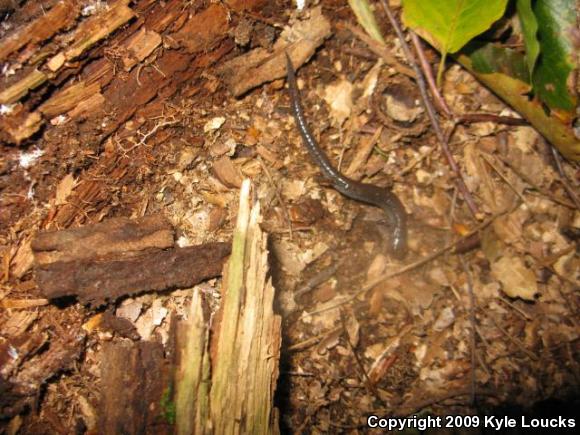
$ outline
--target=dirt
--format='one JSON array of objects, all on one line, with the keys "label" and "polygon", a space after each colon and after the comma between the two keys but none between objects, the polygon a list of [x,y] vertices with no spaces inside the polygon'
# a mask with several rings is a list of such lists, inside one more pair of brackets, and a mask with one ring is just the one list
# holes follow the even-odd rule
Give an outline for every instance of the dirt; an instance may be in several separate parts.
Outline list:
[{"label": "dirt", "polygon": [[[190,294],[183,289],[122,299],[98,311],[69,299],[46,301],[36,282],[34,268],[26,266],[25,245],[41,229],[79,226],[121,216],[133,218],[161,212],[175,226],[180,246],[230,240],[236,215],[237,177],[214,172],[213,163],[224,157],[231,161],[239,179],[249,177],[263,208],[264,226],[270,235],[271,267],[277,294],[276,308],[284,317],[281,375],[276,400],[283,428],[292,432],[349,432],[364,429],[367,415],[470,415],[547,412],[536,404],[549,400],[559,404],[561,414],[577,405],[580,381],[579,360],[577,235],[580,215],[570,202],[545,141],[529,126],[508,126],[490,122],[455,126],[451,147],[480,212],[474,217],[455,188],[454,179],[422,109],[414,82],[384,66],[379,73],[379,106],[390,121],[387,126],[370,102],[352,112],[341,127],[324,98],[328,86],[347,81],[358,86],[351,110],[361,100],[362,83],[377,62],[372,52],[338,24],[344,20],[355,22],[345,2],[321,1],[334,33],[298,73],[309,123],[332,162],[346,170],[360,144],[382,127],[373,151],[359,171],[364,181],[383,186],[391,185],[410,215],[409,253],[401,262],[390,257],[380,210],[343,197],[328,185],[304,148],[290,112],[289,99],[282,79],[259,87],[240,98],[233,98],[209,65],[202,74],[181,70],[180,52],[169,53],[140,77],[149,91],[126,87],[127,77],[116,75],[104,94],[114,110],[59,125],[49,123],[22,144],[0,143],[0,305],[0,347],[38,338],[15,371],[38,369],[38,392],[20,409],[11,409],[3,402],[3,430],[16,427],[23,433],[67,433],[94,429],[99,405],[99,354],[112,335],[82,327],[103,309],[114,311],[137,300],[142,318],[155,302],[181,316]],[[442,92],[456,113],[499,113],[510,109],[456,65],[449,64]],[[286,23],[298,15],[286,3],[271,4],[253,31],[254,45],[280,31],[267,23]],[[137,325],[142,339],[165,342],[170,314],[158,325]],[[386,106],[388,90],[402,105],[402,117],[417,108],[416,120],[394,119]],[[484,224],[475,242],[459,253],[442,249]],[[306,282],[334,266],[331,278],[298,294]],[[391,30],[384,25],[390,51],[405,62]],[[577,166],[565,161],[565,171],[577,193]],[[208,298],[220,288],[219,279],[201,285]],[[144,103],[136,110],[114,111],[136,97]],[[107,39],[91,49],[89,57],[101,58]],[[43,153],[27,167],[21,159],[37,149]],[[537,288],[527,300],[517,291],[518,286]],[[541,192],[512,170],[512,166],[532,178]],[[367,289],[367,284],[385,273],[393,276]],[[247,49],[237,45],[224,58],[233,58]],[[401,268],[430,256],[434,258],[400,273]],[[439,63],[435,50],[425,48],[432,65]],[[25,24],[17,14],[9,21],[13,27]],[[224,118],[218,128],[208,128],[209,121]],[[164,77],[155,76],[155,67],[167,72]],[[56,361],[53,369],[46,368],[48,357]],[[34,301],[24,308],[16,307],[23,300]]]}]

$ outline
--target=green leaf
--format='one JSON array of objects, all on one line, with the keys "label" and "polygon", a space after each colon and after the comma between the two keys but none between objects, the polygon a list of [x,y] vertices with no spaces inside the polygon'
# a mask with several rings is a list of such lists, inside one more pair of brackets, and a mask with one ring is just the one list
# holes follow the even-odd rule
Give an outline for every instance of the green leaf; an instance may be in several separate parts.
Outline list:
[{"label": "green leaf", "polygon": [[506,8],[507,0],[403,0],[403,22],[436,47],[444,56],[448,53],[455,53],[476,36],[489,29],[494,22],[501,18]]},{"label": "green leaf", "polygon": [[526,60],[530,79],[531,79],[540,50],[540,46],[537,37],[538,24],[534,13],[532,9],[532,0],[517,0],[517,12],[521,25],[526,51]]},{"label": "green leaf", "polygon": [[559,117],[547,112],[537,99],[530,99],[527,94],[530,90],[530,85],[509,75],[498,72],[484,73],[476,71],[471,58],[461,52],[454,56],[457,61],[474,74],[475,77],[517,111],[525,118],[568,159],[580,161],[580,140],[576,137],[573,127],[570,123],[566,123]]},{"label": "green leaf", "polygon": [[473,68],[476,72],[486,74],[497,73],[501,73],[529,84],[530,82],[529,74],[526,65],[526,58],[523,54],[512,49],[506,48],[490,43],[483,44],[476,42],[471,42],[462,52],[470,57],[473,64]]},{"label": "green leaf", "polygon": [[403,22],[438,49],[442,55],[437,80],[440,84],[444,65],[447,54],[456,52],[472,39],[490,28],[493,23],[503,16],[508,0],[403,0]]},{"label": "green leaf", "polygon": [[375,18],[375,16],[367,0],[349,0],[349,4],[351,8],[355,14],[359,23],[372,38],[381,43],[386,44]]},{"label": "green leaf", "polygon": [[566,118],[572,118],[577,102],[577,96],[571,85],[569,78],[575,67],[574,54],[574,48],[572,40],[576,22],[575,0],[537,0],[533,8],[538,22],[538,37],[541,51],[536,68],[533,75],[533,81],[534,89],[538,97],[551,109],[561,109],[568,113]]}]

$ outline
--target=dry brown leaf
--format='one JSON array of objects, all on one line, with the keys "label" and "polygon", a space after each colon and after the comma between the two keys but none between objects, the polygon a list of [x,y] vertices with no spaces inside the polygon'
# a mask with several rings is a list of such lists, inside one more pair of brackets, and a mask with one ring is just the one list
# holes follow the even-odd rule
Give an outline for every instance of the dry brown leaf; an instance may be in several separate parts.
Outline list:
[{"label": "dry brown leaf", "polygon": [[346,331],[348,335],[349,341],[353,348],[356,348],[359,342],[360,336],[360,325],[354,314],[350,313],[351,314],[347,316],[345,324]]},{"label": "dry brown leaf", "polygon": [[433,329],[436,331],[442,331],[450,327],[455,322],[456,316],[453,307],[445,307],[439,314],[433,325]]},{"label": "dry brown leaf", "polygon": [[367,281],[370,282],[375,280],[385,272],[387,264],[387,258],[384,254],[380,254],[375,256],[370,265],[367,271]]},{"label": "dry brown leaf", "polygon": [[214,173],[221,183],[230,188],[240,188],[242,181],[242,177],[239,170],[233,163],[230,158],[224,156],[216,161],[215,161],[213,165],[213,169]]},{"label": "dry brown leaf", "polygon": [[502,284],[503,291],[510,297],[514,298],[519,297],[526,300],[533,300],[538,291],[535,273],[525,265],[524,261],[520,257],[512,256],[505,256],[491,264],[492,275]]},{"label": "dry brown leaf", "polygon": [[392,95],[388,94],[386,97],[386,111],[389,116],[393,119],[397,121],[404,122],[414,122],[423,110],[421,105],[415,105],[411,107],[404,101],[401,100]]},{"label": "dry brown leaf", "polygon": [[352,96],[353,84],[343,79],[327,86],[325,90],[324,99],[330,107],[330,114],[334,121],[334,125],[341,126],[348,117],[349,119],[353,107]]}]

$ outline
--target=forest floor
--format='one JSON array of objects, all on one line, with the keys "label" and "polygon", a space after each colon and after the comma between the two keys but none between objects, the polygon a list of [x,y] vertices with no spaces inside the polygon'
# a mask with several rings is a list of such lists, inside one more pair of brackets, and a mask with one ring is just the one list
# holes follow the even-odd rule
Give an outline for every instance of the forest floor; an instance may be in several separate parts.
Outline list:
[{"label": "forest floor", "polygon": [[[184,315],[192,290],[184,288],[126,296],[94,308],[70,298],[48,299],[36,281],[31,242],[40,230],[79,227],[118,217],[137,218],[160,213],[174,226],[179,247],[231,240],[241,179],[250,178],[263,212],[263,229],[268,233],[273,282],[276,289],[276,309],[283,317],[282,358],[276,400],[282,427],[292,432],[347,432],[365,428],[367,415],[539,415],[577,409],[580,388],[578,293],[580,214],[568,195],[565,184],[578,185],[578,166],[563,161],[564,179],[555,164],[549,145],[532,127],[507,125],[491,121],[459,124],[440,118],[478,212],[474,215],[464,201],[427,118],[415,81],[380,60],[343,23],[357,24],[346,2],[320,1],[322,15],[330,24],[330,34],[305,64],[296,66],[308,123],[332,163],[353,178],[381,186],[391,186],[409,214],[408,254],[401,260],[391,258],[381,210],[344,197],[330,186],[305,149],[293,119],[285,79],[277,76],[235,98],[220,70],[223,63],[257,47],[270,49],[283,30],[309,18],[315,9],[298,12],[287,2],[272,2],[259,12],[230,14],[220,41],[195,50],[181,33],[192,17],[217,6],[183,1],[170,26],[155,28],[164,42],[140,66],[127,70],[118,42],[137,31],[128,25],[93,46],[57,80],[33,90],[21,103],[28,114],[40,110],[46,123],[17,145],[3,136],[0,147],[0,380],[5,383],[34,379],[34,389],[1,401],[4,430],[20,429],[21,433],[64,433],[96,428],[99,405],[100,360],[104,341],[129,340],[113,331],[87,327],[94,317],[105,312],[130,320],[138,334],[132,340],[167,343],[172,317]],[[448,63],[441,92],[456,115],[475,113],[518,116],[458,65]],[[106,63],[111,69],[99,75],[101,104],[82,115],[52,112],[41,104],[74,81],[89,80]],[[36,19],[41,12],[23,9],[6,18],[0,38]],[[400,45],[383,15],[377,10],[392,58],[405,65]],[[219,306],[220,277],[197,284],[213,308]],[[163,6],[137,1],[129,7],[143,9],[139,18],[152,29],[161,19],[147,21],[146,14]],[[31,63],[21,50],[1,60],[4,65]],[[426,57],[435,68],[440,60],[436,52],[425,46]],[[17,365],[11,356],[16,351],[21,357]]]}]

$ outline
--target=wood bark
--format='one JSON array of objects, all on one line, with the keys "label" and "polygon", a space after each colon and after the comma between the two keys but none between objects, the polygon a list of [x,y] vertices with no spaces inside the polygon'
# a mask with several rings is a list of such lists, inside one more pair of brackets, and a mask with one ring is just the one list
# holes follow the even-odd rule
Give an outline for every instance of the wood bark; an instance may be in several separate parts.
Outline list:
[{"label": "wood bark", "polygon": [[52,263],[39,266],[36,271],[37,282],[44,296],[50,299],[68,296],[76,296],[81,303],[97,307],[108,301],[113,301],[123,296],[139,294],[145,291],[159,291],[178,288],[188,288],[204,280],[219,276],[224,261],[230,250],[229,243],[209,243],[204,245],[153,252],[129,258],[100,261],[94,259]]}]

